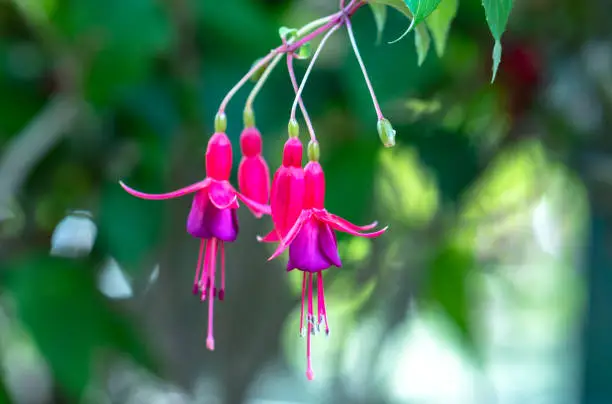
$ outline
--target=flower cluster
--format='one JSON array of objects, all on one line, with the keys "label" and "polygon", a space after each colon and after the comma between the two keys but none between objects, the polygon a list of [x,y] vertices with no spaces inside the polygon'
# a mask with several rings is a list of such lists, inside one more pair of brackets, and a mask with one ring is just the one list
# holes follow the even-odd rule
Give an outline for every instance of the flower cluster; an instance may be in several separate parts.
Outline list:
[{"label": "flower cluster", "polygon": [[[193,193],[193,200],[186,227],[189,234],[201,240],[193,287],[193,292],[203,301],[208,299],[208,333],[206,343],[208,349],[214,350],[213,316],[215,299],[223,301],[226,295],[225,280],[225,244],[236,240],[239,230],[237,212],[239,201],[245,204],[256,217],[271,215],[273,228],[260,242],[277,244],[270,261],[288,250],[287,271],[298,270],[303,271],[300,334],[307,337],[307,378],[314,379],[310,356],[311,336],[323,327],[327,335],[329,330],[322,272],[332,266],[342,267],[335,232],[339,231],[362,237],[376,237],[384,233],[386,229],[371,231],[377,226],[376,222],[366,226],[357,226],[325,209],[325,179],[323,169],[319,162],[320,148],[311,122],[301,97],[302,91],[312,68],[327,39],[343,25],[347,28],[350,40],[370,91],[378,118],[378,132],[386,146],[393,145],[395,132],[380,110],[355,42],[349,17],[366,2],[353,0],[337,13],[315,21],[298,30],[282,29],[281,34],[283,44],[258,61],[228,93],[221,104],[215,120],[215,132],[209,140],[205,158],[206,176],[202,181],[166,194],[148,194],[135,190],[120,182],[121,186],[130,194],[139,198],[152,200],[171,199]],[[262,136],[256,127],[252,104],[257,94],[271,72],[283,57],[286,57],[289,74],[296,96],[292,107],[288,128],[289,136],[283,148],[282,163],[275,173],[271,184],[268,165],[262,155]],[[229,182],[233,160],[231,144],[226,133],[225,106],[246,81],[264,68],[246,103],[244,113],[245,127],[240,137],[241,159],[238,170],[238,192]],[[293,69],[293,58],[308,57],[306,50],[309,41],[324,34],[299,87]],[[299,138],[299,126],[295,117],[298,103],[311,136],[307,151],[308,163],[303,167],[303,145]],[[221,281],[215,276],[219,257]],[[316,290],[317,313],[315,317],[313,299]]]}]

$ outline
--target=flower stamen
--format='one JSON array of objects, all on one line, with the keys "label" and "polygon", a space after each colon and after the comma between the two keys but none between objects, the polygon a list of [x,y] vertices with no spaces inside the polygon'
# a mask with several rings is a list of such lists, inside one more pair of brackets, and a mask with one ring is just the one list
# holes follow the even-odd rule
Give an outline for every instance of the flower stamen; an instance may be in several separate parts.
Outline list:
[{"label": "flower stamen", "polygon": [[312,329],[313,303],[313,290],[312,273],[308,273],[308,282],[309,286],[308,295],[308,321],[307,344],[307,370],[306,375],[309,380],[314,380],[314,373],[312,369],[311,354],[311,337]]},{"label": "flower stamen", "polygon": [[213,321],[214,303],[213,288],[214,290],[215,280],[216,252],[217,248],[217,239],[213,237],[209,243],[210,252],[209,275],[210,279],[209,296],[208,321],[208,333],[206,343],[207,348],[212,351],[214,350]]},{"label": "flower stamen", "polygon": [[200,246],[198,258],[195,275],[193,289],[193,294],[196,295],[198,294],[201,286],[199,277],[200,277],[201,268],[203,265],[202,261],[204,257],[204,251],[206,243],[206,239],[202,239],[200,243]]}]

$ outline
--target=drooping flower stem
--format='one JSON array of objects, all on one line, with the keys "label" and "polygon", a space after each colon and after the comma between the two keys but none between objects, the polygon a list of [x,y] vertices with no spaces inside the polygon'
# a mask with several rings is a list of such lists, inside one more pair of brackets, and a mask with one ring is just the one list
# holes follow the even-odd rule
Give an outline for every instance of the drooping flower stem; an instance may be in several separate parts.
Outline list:
[{"label": "drooping flower stem", "polygon": [[345,22],[352,47],[363,74],[365,81],[371,96],[378,119],[381,120],[385,118],[382,112],[369,77],[364,63],[362,59],[356,42],[354,36],[351,23],[349,18],[345,18]]},{"label": "drooping flower stem", "polygon": [[[287,56],[287,63],[289,75],[295,92],[296,92],[296,101],[299,102],[300,108],[308,129],[310,136],[313,141],[316,141],[316,137],[313,126],[303,101],[299,95],[299,90],[297,81],[293,65],[293,54],[289,53]],[[296,122],[295,117],[295,110],[296,109],[292,108],[292,112],[290,120],[290,124]],[[296,104],[294,102],[294,107]]]},{"label": "drooping flower stem", "polygon": [[[274,49],[252,66],[251,68],[234,86],[226,95],[219,106],[219,114],[224,113],[228,103],[236,93],[246,82],[253,75],[269,62],[277,56],[284,53],[289,54],[300,48],[301,46],[334,27],[340,24],[362,6],[367,3],[359,0],[352,0],[349,4],[340,11],[336,13],[313,21],[300,28],[297,33],[297,39],[283,44]],[[250,101],[249,105],[252,109],[253,100],[262,86],[255,91],[255,93]]]},{"label": "drooping flower stem", "polygon": [[[299,87],[296,91],[296,95],[291,109],[290,120],[295,120],[295,115],[298,101],[303,112],[305,110],[301,96],[306,83],[314,65],[318,57],[326,42],[339,27],[340,23],[338,23],[331,28],[322,39],[313,56],[312,57]],[[308,126],[312,141],[317,141],[309,119],[306,118],[306,113],[304,115]],[[291,66],[290,69],[290,74],[292,77],[292,82],[295,82],[295,75]]]},{"label": "drooping flower stem", "polygon": [[255,99],[261,89],[267,80],[271,73],[280,61],[284,55],[281,53],[275,56],[272,60],[259,79],[248,96],[246,101],[244,110],[252,113],[252,107]]},{"label": "drooping flower stem", "polygon": [[275,55],[279,53],[279,50],[275,49],[252,66],[245,76],[242,77],[226,95],[222,101],[219,107],[218,114],[223,114],[227,105],[231,99],[240,88],[246,83],[248,79],[260,69],[268,63]]}]

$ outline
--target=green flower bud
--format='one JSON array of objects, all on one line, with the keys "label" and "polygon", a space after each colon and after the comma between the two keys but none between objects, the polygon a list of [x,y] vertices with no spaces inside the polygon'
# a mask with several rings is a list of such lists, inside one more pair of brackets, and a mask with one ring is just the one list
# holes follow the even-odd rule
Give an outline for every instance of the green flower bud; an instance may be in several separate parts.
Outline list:
[{"label": "green flower bud", "polygon": [[248,108],[243,111],[243,117],[244,127],[246,128],[251,127],[255,127],[255,120],[254,113],[252,109]]},{"label": "green flower bud", "polygon": [[291,119],[288,125],[288,131],[289,137],[295,137],[295,138],[299,137],[299,126],[298,122],[294,119]]},{"label": "green flower bud", "polygon": [[215,117],[214,125],[215,133],[221,132],[225,133],[227,126],[227,120],[226,116],[224,112],[219,112]]},{"label": "green flower bud", "polygon": [[377,126],[378,133],[380,138],[382,142],[385,147],[393,147],[395,144],[395,136],[396,132],[393,128],[391,124],[386,118],[383,118],[378,121]]},{"label": "green flower bud", "polygon": [[310,141],[308,145],[307,154],[308,152],[308,157],[310,161],[319,161],[320,155],[320,150],[319,143],[315,141]]}]

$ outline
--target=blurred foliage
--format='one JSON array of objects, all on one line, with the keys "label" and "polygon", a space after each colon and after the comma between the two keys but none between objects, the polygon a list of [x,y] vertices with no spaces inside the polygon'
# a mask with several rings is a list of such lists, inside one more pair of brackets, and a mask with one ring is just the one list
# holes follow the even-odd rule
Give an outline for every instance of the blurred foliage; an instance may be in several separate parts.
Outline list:
[{"label": "blurred foliage", "polygon": [[[325,381],[356,373],[350,388],[369,390],[356,398],[341,381],[333,388],[335,402],[394,400],[373,375],[387,341],[413,319],[414,305],[442,313],[452,339],[474,359],[485,360],[486,329],[476,319],[487,300],[510,295],[517,306],[542,307],[549,325],[563,335],[582,313],[588,280],[575,271],[592,208],[606,218],[610,207],[609,176],[610,75],[610,7],[603,1],[530,1],[375,0],[352,16],[356,39],[383,110],[397,131],[395,149],[382,149],[376,133],[376,113],[344,31],[332,36],[303,93],[320,139],[327,184],[326,209],[361,225],[377,220],[390,228],[385,237],[371,241],[338,234],[344,268],[326,272],[333,338],[317,337],[313,349],[317,373]],[[285,282],[283,267],[264,267],[266,248],[250,240],[232,250],[236,272],[228,271],[237,302],[219,305],[223,352],[201,358],[203,318],[187,314],[204,312],[192,299],[187,307],[173,292],[188,292],[197,247],[183,232],[188,201],[142,201],[125,194],[117,184],[118,179],[146,192],[162,192],[181,187],[204,177],[203,156],[217,104],[258,58],[278,44],[278,26],[296,27],[337,10],[336,2],[249,0],[0,0],[0,170],[7,155],[26,152],[25,172],[0,171],[0,221],[1,287],[15,309],[11,314],[24,326],[49,366],[59,397],[77,403],[91,387],[102,387],[106,379],[98,367],[106,359],[125,355],[155,372],[160,361],[168,378],[192,386],[193,369],[227,377],[227,402],[241,401],[263,365],[283,347],[283,358],[295,369],[303,368],[302,341],[298,336],[300,277],[292,273]],[[272,170],[278,165],[293,95],[283,62],[278,65],[254,105],[258,126],[264,137],[264,153]],[[92,256],[69,259],[48,256],[50,236],[63,217],[75,208],[92,212],[98,233]],[[97,283],[109,257],[130,275],[136,297],[123,306],[102,293]],[[42,137],[30,137],[28,128],[59,95],[68,97],[77,114],[64,122],[59,114],[42,123]],[[228,134],[235,147],[234,163],[237,167],[245,89],[228,105]],[[270,227],[240,219],[245,238]],[[538,214],[556,225],[544,237],[533,223]],[[257,323],[256,329],[231,333],[229,324]],[[513,266],[525,266],[537,275],[524,279]],[[3,188],[6,180],[24,177],[12,189]],[[299,78],[308,62],[296,61]],[[10,402],[0,384],[0,403]],[[388,44],[405,33],[415,37]],[[580,82],[581,92],[563,85]],[[603,50],[591,51],[596,38]],[[592,267],[606,268],[601,257]],[[199,339],[191,343],[186,328]],[[406,32],[414,13],[416,25]],[[159,263],[161,274],[149,271]],[[159,349],[151,356],[149,343]]]}]

